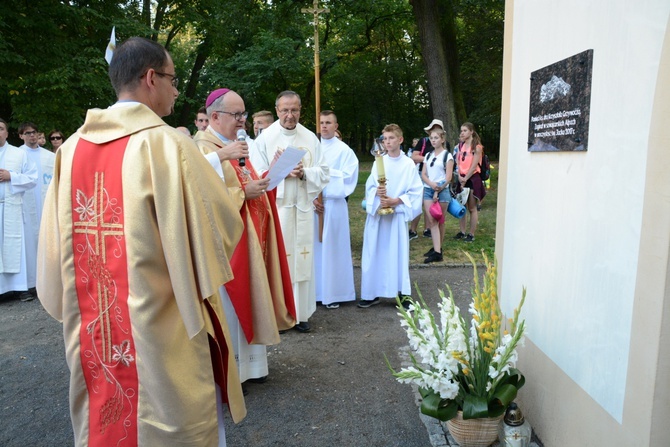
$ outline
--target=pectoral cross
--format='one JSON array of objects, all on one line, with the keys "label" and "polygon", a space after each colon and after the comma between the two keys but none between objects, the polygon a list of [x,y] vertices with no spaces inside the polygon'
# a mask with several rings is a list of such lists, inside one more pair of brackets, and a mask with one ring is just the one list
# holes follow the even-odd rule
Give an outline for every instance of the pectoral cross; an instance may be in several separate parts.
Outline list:
[{"label": "pectoral cross", "polygon": [[315,112],[316,116],[315,125],[317,134],[319,133],[320,111],[320,72],[319,49],[319,35],[318,30],[319,14],[324,13],[328,13],[330,9],[324,8],[319,8],[318,4],[318,0],[313,0],[313,8],[304,8],[300,11],[307,14],[313,14],[314,36],[314,60],[315,82]]}]

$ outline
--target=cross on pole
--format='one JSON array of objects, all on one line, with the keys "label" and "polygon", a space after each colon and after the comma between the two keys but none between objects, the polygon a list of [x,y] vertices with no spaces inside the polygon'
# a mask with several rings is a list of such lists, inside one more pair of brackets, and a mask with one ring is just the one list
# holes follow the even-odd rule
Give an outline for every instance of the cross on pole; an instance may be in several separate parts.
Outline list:
[{"label": "cross on pole", "polygon": [[301,9],[301,12],[307,14],[313,14],[314,32],[314,61],[315,83],[315,109],[316,119],[315,123],[316,129],[316,133],[319,134],[320,110],[320,73],[319,50],[319,37],[318,28],[319,14],[328,13],[330,9],[324,8],[319,8],[318,0],[314,0],[312,8],[305,8]]}]

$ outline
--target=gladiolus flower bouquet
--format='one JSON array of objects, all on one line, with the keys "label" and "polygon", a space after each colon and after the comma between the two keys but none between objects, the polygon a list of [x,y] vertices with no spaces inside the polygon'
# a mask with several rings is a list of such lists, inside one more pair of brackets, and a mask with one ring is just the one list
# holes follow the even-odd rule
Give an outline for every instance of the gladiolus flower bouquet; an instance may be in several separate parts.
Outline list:
[{"label": "gladiolus flower bouquet", "polygon": [[497,294],[497,267],[484,256],[486,268],[483,284],[480,283],[474,258],[468,255],[474,267],[474,287],[472,293],[473,300],[469,307],[471,321],[468,328],[455,303],[450,288],[448,297],[440,289],[439,316],[439,327],[434,316],[419,293],[419,301],[411,300],[410,311],[404,309],[398,301],[399,317],[408,337],[410,346],[418,358],[411,354],[412,366],[396,371],[389,367],[399,382],[417,384],[423,398],[421,412],[445,422],[462,410],[464,419],[499,416],[503,414],[508,404],[516,397],[518,389],[524,385],[525,378],[515,367],[518,358],[517,347],[523,341],[525,322],[518,317],[525,300],[526,289],[523,289],[521,301],[512,318],[508,319],[509,327],[506,331],[502,326],[502,317]]}]

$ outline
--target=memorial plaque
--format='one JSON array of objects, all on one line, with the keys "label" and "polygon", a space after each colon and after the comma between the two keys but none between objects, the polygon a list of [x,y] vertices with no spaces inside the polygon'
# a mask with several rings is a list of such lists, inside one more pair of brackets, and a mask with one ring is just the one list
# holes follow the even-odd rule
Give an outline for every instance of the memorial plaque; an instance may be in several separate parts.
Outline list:
[{"label": "memorial plaque", "polygon": [[589,119],[592,73],[593,50],[591,49],[535,71],[531,73],[530,110],[529,135],[528,139],[529,151],[536,152],[559,151],[586,151],[588,147]]}]

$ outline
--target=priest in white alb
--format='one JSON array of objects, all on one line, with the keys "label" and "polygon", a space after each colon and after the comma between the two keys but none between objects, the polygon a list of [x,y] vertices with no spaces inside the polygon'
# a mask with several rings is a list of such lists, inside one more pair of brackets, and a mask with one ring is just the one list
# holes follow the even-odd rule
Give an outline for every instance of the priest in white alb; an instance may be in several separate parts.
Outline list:
[{"label": "priest in white alb", "polygon": [[26,229],[25,239],[26,243],[26,256],[28,288],[30,296],[23,295],[25,300],[36,297],[35,287],[36,283],[36,266],[37,248],[42,210],[44,199],[53,175],[55,153],[39,146],[37,137],[38,129],[34,123],[24,122],[19,127],[19,135],[25,141],[21,148],[25,150],[29,158],[37,169],[37,183],[35,187],[24,195],[24,202],[23,206]]},{"label": "priest in white alb", "polygon": [[319,198],[314,200],[316,215],[314,230],[315,234],[314,251],[316,282],[316,300],[329,309],[339,308],[340,303],[356,300],[351,249],[348,206],[346,197],[353,193],[358,181],[359,162],[353,150],[336,136],[338,125],[336,114],[328,109],[320,112],[321,147],[324,159],[329,169],[330,179]]},{"label": "priest in white alb", "polygon": [[323,160],[319,141],[315,134],[299,123],[301,104],[300,96],[292,91],[284,91],[279,94],[276,101],[276,111],[279,119],[263,131],[255,141],[256,149],[250,152],[250,158],[260,176],[266,175],[277,155],[290,146],[306,151],[302,160],[277,187],[277,203],[292,281],[295,303],[297,323],[295,329],[301,332],[310,332],[308,320],[316,309],[315,288],[315,278],[313,264],[313,235],[314,207],[312,202],[329,182],[329,170]]},{"label": "priest in white alb", "polygon": [[23,197],[25,192],[35,188],[37,181],[37,169],[24,150],[11,145],[7,142],[8,132],[8,126],[6,120],[0,119],[0,294],[15,291],[22,292],[22,299],[27,300],[33,299],[28,290],[27,268],[26,263],[25,228],[22,207]]}]

